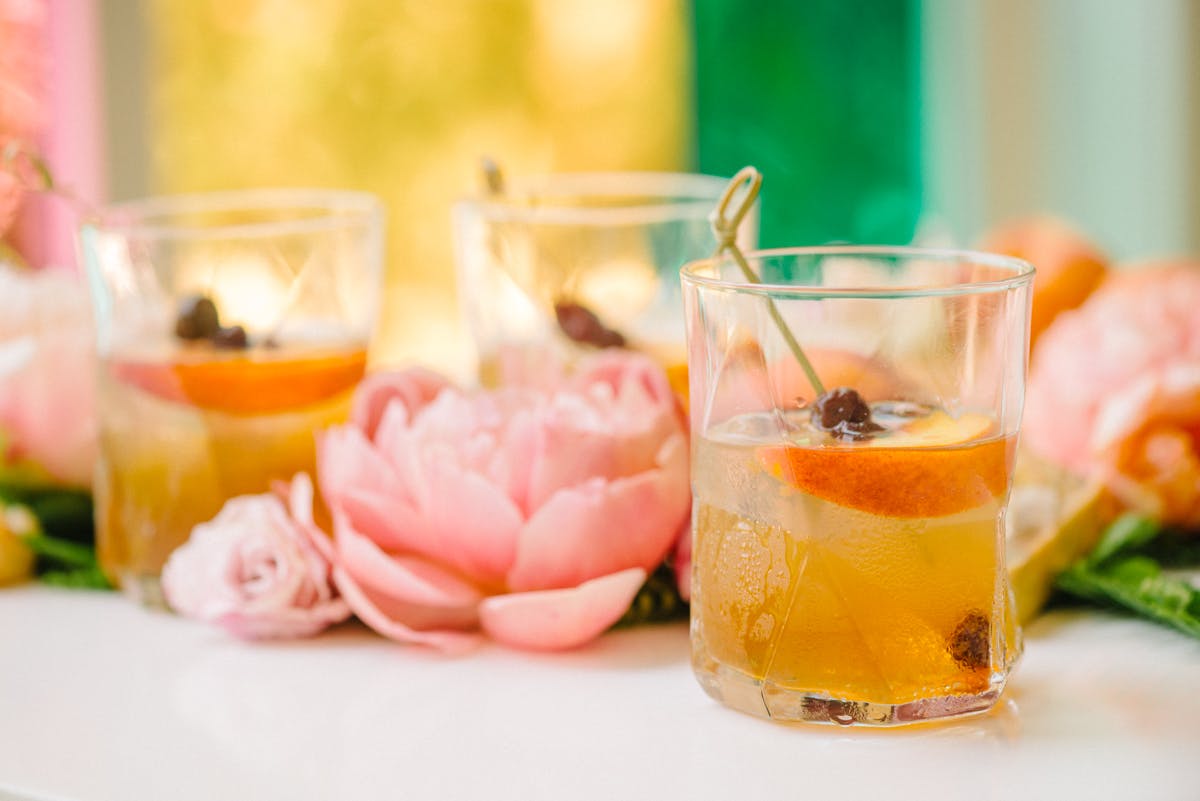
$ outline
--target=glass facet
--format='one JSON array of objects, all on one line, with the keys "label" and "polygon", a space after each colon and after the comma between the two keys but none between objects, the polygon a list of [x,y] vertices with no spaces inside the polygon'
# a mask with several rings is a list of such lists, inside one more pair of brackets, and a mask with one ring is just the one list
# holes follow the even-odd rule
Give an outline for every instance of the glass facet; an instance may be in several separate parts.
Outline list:
[{"label": "glass facet", "polygon": [[[692,656],[694,672],[710,696],[743,711],[776,719],[895,725],[986,710],[996,702],[1021,648],[1004,562],[1004,521],[1023,399],[1032,268],[1018,260],[967,252],[845,247],[749,253],[749,265],[765,283],[752,283],[731,259],[696,261],[682,270],[688,338],[693,452]],[[824,390],[819,393],[781,332],[781,323],[794,334]]]},{"label": "glass facet", "polygon": [[372,196],[347,192],[286,190],[242,192],[155,199],[112,207],[81,229],[81,247],[93,295],[100,361],[98,384],[100,458],[95,480],[98,555],[107,576],[126,592],[150,604],[160,604],[158,577],[169,554],[186,540],[195,524],[211,519],[231,496],[270,491],[272,483],[315,468],[315,430],[347,419],[352,390],[363,375],[379,296],[382,247],[381,210]]},{"label": "glass facet", "polygon": [[[459,201],[454,210],[455,242],[460,304],[477,349],[479,381],[494,386],[502,375],[530,375],[550,363],[568,363],[591,350],[620,343],[651,353],[666,367],[674,384],[686,388],[686,362],[678,270],[684,263],[711,255],[716,243],[707,217],[725,188],[726,180],[708,176],[666,173],[588,173],[554,175],[514,182],[502,195]],[[752,211],[739,234],[739,244],[751,248],[757,239],[757,209]]]}]

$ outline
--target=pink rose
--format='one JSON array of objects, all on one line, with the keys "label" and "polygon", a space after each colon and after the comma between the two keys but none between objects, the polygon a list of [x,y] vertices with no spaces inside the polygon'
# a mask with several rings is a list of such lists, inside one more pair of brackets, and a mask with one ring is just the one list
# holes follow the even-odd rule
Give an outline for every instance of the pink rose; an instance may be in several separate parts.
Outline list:
[{"label": "pink rose", "polygon": [[90,485],[95,460],[96,434],[93,381],[95,365],[90,307],[84,286],[76,276],[54,269],[23,273],[0,265],[0,427],[7,450],[0,452],[0,462],[30,460],[46,470],[56,480],[80,486]]},{"label": "pink rose", "polygon": [[163,592],[170,606],[185,616],[216,623],[242,638],[281,638],[310,636],[349,617],[351,611],[344,600],[337,598],[330,584],[330,567],[313,541],[326,539],[313,522],[313,485],[307,474],[299,474],[279,491],[287,495],[287,507],[277,494],[242,496],[229,500],[215,518],[194,528],[188,542],[173,552],[162,572]]},{"label": "pink rose", "polygon": [[1099,476],[1126,505],[1173,524],[1200,525],[1200,264],[1177,263],[1153,265],[1112,275],[1079,309],[1063,313],[1045,333],[1033,356],[1024,426],[1026,440],[1036,452],[1078,472]]},{"label": "pink rose", "polygon": [[334,521],[334,540],[327,542],[335,583],[360,619],[389,638],[456,651],[473,643],[481,632],[509,646],[544,650],[574,647],[595,638],[621,617],[649,573],[671,550],[690,503],[686,434],[664,372],[643,355],[610,352],[585,361],[552,391],[525,387],[467,393],[445,384],[432,399],[429,374],[410,371],[373,379],[361,388],[353,423],[327,431],[319,441],[319,478]]}]

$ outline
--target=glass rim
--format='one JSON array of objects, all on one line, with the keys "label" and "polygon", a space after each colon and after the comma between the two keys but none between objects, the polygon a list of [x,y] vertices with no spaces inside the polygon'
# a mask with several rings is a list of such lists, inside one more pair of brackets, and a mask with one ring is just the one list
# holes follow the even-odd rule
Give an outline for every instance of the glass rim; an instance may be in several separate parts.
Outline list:
[{"label": "glass rim", "polygon": [[[490,220],[555,225],[601,226],[655,222],[678,219],[708,219],[730,179],[705,174],[662,171],[590,171],[535,174],[514,178],[503,194],[497,197],[480,194],[459,197],[454,207],[481,210]],[[638,196],[642,202],[593,207],[564,204],[562,198],[588,196],[601,197]]]},{"label": "glass rim", "polygon": [[748,251],[743,254],[747,260],[811,256],[921,259],[944,262],[969,262],[1011,271],[1010,275],[994,279],[935,284],[891,286],[831,287],[802,283],[780,283],[731,280],[701,274],[701,270],[730,259],[727,253],[686,263],[680,269],[680,281],[709,290],[771,296],[814,299],[833,298],[881,298],[932,297],[977,294],[1003,291],[1029,284],[1037,271],[1030,262],[1011,256],[967,249],[901,246],[841,245],[778,248]]},{"label": "glass rim", "polygon": [[[80,231],[94,231],[144,239],[237,238],[257,238],[335,230],[366,221],[383,218],[383,204],[377,196],[369,192],[352,190],[303,188],[254,188],[158,195],[103,205],[95,217],[83,220]],[[177,218],[185,214],[245,211],[273,210],[314,211],[318,213],[289,219],[226,224],[181,223]]]}]

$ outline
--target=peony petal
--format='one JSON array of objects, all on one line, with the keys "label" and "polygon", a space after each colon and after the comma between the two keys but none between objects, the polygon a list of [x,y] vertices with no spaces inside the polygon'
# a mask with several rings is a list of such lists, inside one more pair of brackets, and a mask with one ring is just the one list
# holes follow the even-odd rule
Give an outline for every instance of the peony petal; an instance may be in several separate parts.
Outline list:
[{"label": "peony petal", "polygon": [[333,568],[333,580],[339,591],[357,617],[379,634],[398,642],[432,646],[448,654],[460,654],[478,645],[480,638],[477,634],[457,631],[439,630],[417,630],[389,617],[352,577],[340,568]]},{"label": "peony petal", "polygon": [[428,481],[421,459],[422,443],[411,427],[411,422],[403,408],[397,404],[387,410],[375,436],[375,450],[393,469],[396,481],[388,490],[389,494],[397,495],[413,506],[420,507],[427,502],[430,492]]},{"label": "peony petal", "polygon": [[340,499],[335,508],[341,511],[353,524],[356,529],[383,549],[390,551],[421,551],[433,537],[427,520],[408,504],[398,498],[350,488]]},{"label": "peony petal", "polygon": [[428,534],[419,540],[414,539],[408,543],[415,551],[461,572],[470,578],[489,584],[499,584],[513,565],[524,517],[510,498],[498,487],[479,474],[462,470],[448,458],[433,458],[426,466],[431,493],[428,506],[422,510],[428,525]]},{"label": "peony petal", "polygon": [[597,384],[608,384],[616,395],[621,395],[623,385],[631,383],[636,385],[656,403],[671,408],[675,402],[675,397],[669,381],[661,366],[648,356],[635,352],[615,350],[605,350],[582,361],[571,384],[584,390]]},{"label": "peony petal", "polygon": [[400,371],[389,371],[372,374],[363,381],[355,393],[350,421],[370,439],[374,438],[388,408],[397,403],[404,408],[408,420],[439,395],[445,389],[453,386],[447,379],[432,371],[422,368],[413,368]]},{"label": "peony petal", "polygon": [[318,478],[322,494],[329,504],[333,505],[349,487],[385,494],[393,489],[397,481],[395,472],[389,463],[377,452],[359,429],[349,425],[333,427],[318,435],[317,448]]},{"label": "peony petal", "polygon": [[528,507],[535,510],[558,491],[594,478],[613,480],[650,470],[665,439],[686,427],[678,412],[677,400],[663,369],[643,354],[603,353],[584,360],[577,377],[549,398],[549,404],[541,416],[540,433],[530,475]]},{"label": "peony petal", "polygon": [[475,586],[444,569],[418,557],[389,555],[357,530],[343,514],[335,513],[335,524],[338,565],[354,577],[358,583],[390,598],[412,604],[450,608],[473,607],[482,598],[482,594]]},{"label": "peony petal", "polygon": [[315,489],[311,476],[302,472],[295,475],[290,484],[276,483],[273,487],[274,494],[287,500],[288,510],[302,537],[301,544],[308,547],[307,557],[312,574],[325,577],[316,587],[318,601],[324,602],[332,598],[332,588],[328,580],[329,569],[334,560],[334,545],[329,535],[319,527],[314,518]]},{"label": "peony petal", "polygon": [[632,477],[611,482],[596,479],[556,494],[528,521],[521,533],[515,562],[508,576],[508,587],[515,592],[569,587],[634,565],[650,572],[667,555],[688,512],[690,499],[686,445],[682,433],[665,442],[659,457],[660,467]]},{"label": "peony petal", "polygon": [[594,478],[613,480],[634,475],[655,467],[655,461],[662,444],[673,432],[681,430],[670,411],[647,408],[639,417],[650,422],[647,428],[644,423],[641,431],[623,430],[614,426],[602,431],[580,429],[565,421],[550,419],[543,424],[530,471],[528,502],[530,509],[537,509],[559,490],[577,485]]},{"label": "peony petal", "polygon": [[1147,374],[1164,370],[1177,363],[1200,360],[1200,267],[1192,263],[1167,263],[1114,271],[1081,307],[1060,314],[1040,338],[1031,361],[1021,439],[1042,456],[1084,474],[1090,469],[1092,454],[1089,447],[1101,408]]},{"label": "peony petal", "polygon": [[574,588],[493,596],[485,600],[480,606],[480,620],[484,632],[493,639],[508,646],[532,650],[561,650],[579,646],[597,637],[618,621],[630,605],[648,575],[642,568],[631,568],[590,580]]},{"label": "peony petal", "polygon": [[294,520],[306,526],[315,526],[313,515],[313,506],[315,495],[315,489],[311,478],[305,471],[296,474],[290,483],[283,484],[276,490],[276,494],[286,498],[288,511]]},{"label": "peony petal", "polygon": [[1096,473],[1125,505],[1168,523],[1189,527],[1200,525],[1200,360],[1172,365],[1164,370],[1148,372],[1123,390],[1108,397],[1099,407],[1091,443],[1091,453]]},{"label": "peony petal", "polygon": [[513,413],[502,435],[502,439],[486,468],[488,478],[504,491],[515,504],[523,516],[528,517],[531,511],[530,494],[531,473],[542,432],[533,409],[522,409]]},{"label": "peony petal", "polygon": [[1200,419],[1200,357],[1192,361],[1174,364],[1162,370],[1148,371],[1121,391],[1108,396],[1098,409],[1091,440],[1091,453],[1102,455],[1152,421],[1169,420],[1183,424]]}]

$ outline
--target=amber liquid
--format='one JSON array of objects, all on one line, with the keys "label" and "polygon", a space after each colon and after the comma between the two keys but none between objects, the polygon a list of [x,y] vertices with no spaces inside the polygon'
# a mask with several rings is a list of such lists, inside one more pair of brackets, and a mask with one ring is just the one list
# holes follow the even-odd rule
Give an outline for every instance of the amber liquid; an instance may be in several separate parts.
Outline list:
[{"label": "amber liquid", "polygon": [[170,553],[187,539],[195,524],[211,519],[231,496],[267,492],[273,480],[288,480],[299,471],[315,471],[315,431],[348,419],[352,390],[365,371],[366,350],[357,347],[318,351],[259,350],[232,354],[183,352],[167,360],[110,360],[102,365],[99,383],[100,455],[95,487],[98,556],[106,575],[122,589],[148,603],[162,603],[157,594],[157,578]]},{"label": "amber liquid", "polygon": [[[872,443],[786,442],[766,433],[778,428],[772,418],[762,415],[736,419],[698,439],[694,453],[693,660],[703,685],[719,696],[724,681],[802,696],[898,707],[923,699],[986,693],[1016,657],[1017,641],[1009,609],[1000,525],[1006,496],[1012,442],[993,436],[953,444],[922,446],[909,436],[901,447],[888,447],[888,432]],[[775,717],[809,718],[806,713],[776,710],[756,699],[735,705]],[[904,482],[920,478],[935,485],[907,487]],[[937,483],[939,470],[954,477]]]}]

